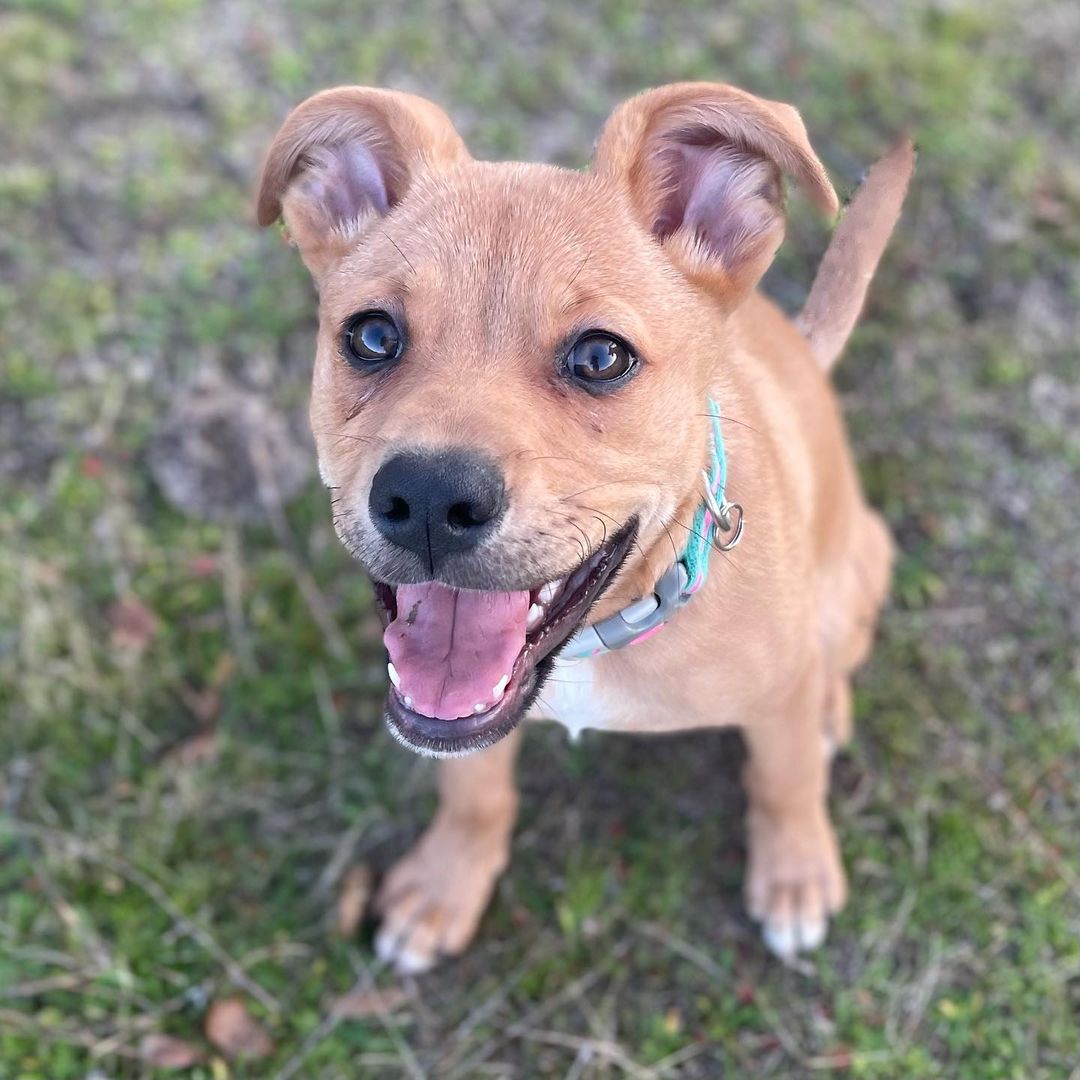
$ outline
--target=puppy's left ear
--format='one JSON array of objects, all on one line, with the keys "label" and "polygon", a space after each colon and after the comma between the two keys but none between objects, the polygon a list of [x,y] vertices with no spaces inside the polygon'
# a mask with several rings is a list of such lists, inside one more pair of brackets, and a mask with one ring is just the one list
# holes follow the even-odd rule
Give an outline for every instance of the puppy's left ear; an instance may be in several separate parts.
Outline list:
[{"label": "puppy's left ear", "polygon": [[594,169],[623,185],[639,222],[661,242],[675,266],[726,301],[737,302],[756,284],[772,260],[784,236],[782,174],[791,176],[824,213],[836,215],[838,199],[823,167],[811,147],[799,113],[789,105],[765,100],[723,84],[683,83],[650,90],[620,105],[607,121],[597,145]]}]

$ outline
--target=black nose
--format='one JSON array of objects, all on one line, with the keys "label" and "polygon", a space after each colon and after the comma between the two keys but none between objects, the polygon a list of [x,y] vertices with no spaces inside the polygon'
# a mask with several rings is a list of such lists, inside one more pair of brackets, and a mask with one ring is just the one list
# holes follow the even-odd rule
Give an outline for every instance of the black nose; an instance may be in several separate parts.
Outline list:
[{"label": "black nose", "polygon": [[420,556],[432,573],[448,555],[472,549],[493,531],[505,509],[505,488],[502,474],[494,464],[472,451],[445,451],[434,453],[406,453],[397,455],[383,464],[373,479],[369,500],[370,513],[375,526],[387,540]]}]

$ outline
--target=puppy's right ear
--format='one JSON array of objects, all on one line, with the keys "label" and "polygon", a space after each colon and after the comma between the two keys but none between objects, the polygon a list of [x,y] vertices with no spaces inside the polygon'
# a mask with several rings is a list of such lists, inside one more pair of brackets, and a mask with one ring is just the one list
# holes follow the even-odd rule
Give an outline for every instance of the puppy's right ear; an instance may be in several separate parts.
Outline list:
[{"label": "puppy's right ear", "polygon": [[353,246],[370,224],[400,203],[420,173],[470,159],[467,150],[446,114],[430,101],[405,93],[361,87],[339,87],[312,96],[291,112],[274,139],[263,164],[257,198],[257,222],[267,227],[283,216],[290,237],[316,280]]}]

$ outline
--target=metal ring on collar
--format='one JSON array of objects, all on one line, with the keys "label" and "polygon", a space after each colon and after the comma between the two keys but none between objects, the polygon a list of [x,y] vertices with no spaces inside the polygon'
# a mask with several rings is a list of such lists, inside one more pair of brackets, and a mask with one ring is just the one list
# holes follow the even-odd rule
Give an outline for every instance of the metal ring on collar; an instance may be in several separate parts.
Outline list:
[{"label": "metal ring on collar", "polygon": [[[714,519],[713,536],[717,550],[728,551],[735,547],[741,539],[743,533],[745,517],[741,504],[724,500],[720,503],[712,489],[709,475],[706,470],[702,470],[704,500]],[[722,534],[734,531],[734,535],[729,539],[724,539]],[[734,523],[731,517],[735,514]]]},{"label": "metal ring on collar", "polygon": [[[725,519],[728,523],[726,528],[722,528],[719,520],[714,527],[714,536],[718,550],[727,551],[735,547],[739,542],[742,536],[744,528],[744,512],[741,504],[733,502],[725,502],[722,507],[725,513]],[[726,540],[721,538],[720,532],[731,532],[732,528],[731,521],[731,514],[735,513],[734,534],[731,538]]]}]

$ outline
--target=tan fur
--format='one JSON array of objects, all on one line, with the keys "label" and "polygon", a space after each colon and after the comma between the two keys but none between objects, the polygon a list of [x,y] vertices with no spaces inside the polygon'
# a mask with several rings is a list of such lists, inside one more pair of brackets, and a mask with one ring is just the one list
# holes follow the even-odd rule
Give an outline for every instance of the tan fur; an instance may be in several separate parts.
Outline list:
[{"label": "tan fur", "polygon": [[806,303],[796,322],[822,368],[827,371],[839,356],[858,318],[869,284],[898,218],[915,165],[915,149],[911,139],[900,139],[871,169],[865,181],[845,211],[819,268]]},{"label": "tan fur", "polygon": [[[616,110],[600,137],[594,169],[580,174],[538,165],[472,162],[439,109],[406,95],[347,88],[317,96],[290,116],[266,159],[258,216],[267,225],[280,210],[320,289],[320,321],[311,410],[323,476],[337,491],[339,535],[373,569],[393,561],[365,515],[372,475],[388,454],[403,446],[476,446],[502,464],[511,506],[491,547],[489,588],[523,588],[557,577],[580,562],[583,533],[591,547],[634,514],[640,520],[639,542],[620,577],[591,615],[598,620],[648,592],[685,543],[709,446],[708,397],[720,404],[729,465],[728,497],[744,505],[748,532],[740,547],[714,561],[704,592],[649,642],[590,661],[599,700],[613,703],[603,726],[622,731],[667,731],[704,726],[739,725],[749,745],[750,851],[746,901],[776,951],[786,955],[818,943],[827,917],[842,905],[846,888],[826,805],[828,765],[822,742],[843,743],[850,727],[850,673],[866,654],[889,577],[892,543],[861,494],[834,393],[806,341],[773,303],[752,290],[783,235],[779,192],[760,180],[774,170],[792,174],[822,210],[835,212],[836,197],[795,110],[721,85],[681,84],[638,96]],[[420,969],[469,942],[505,861],[517,803],[512,780],[514,737],[490,750],[442,765],[440,813],[417,847],[391,875],[382,895],[381,951],[403,968]],[[751,156],[759,205],[752,207],[761,234],[735,244],[726,266],[678,231],[657,241],[649,232],[669,177],[665,157],[680,139]],[[386,148],[396,189],[389,214],[331,238],[297,180],[318,149],[373,130]],[[553,377],[555,351],[574,331],[600,326],[632,341],[645,362],[641,373],[615,394],[596,398]],[[391,380],[360,376],[337,355],[338,328],[355,311],[390,305],[407,319],[409,351]]]}]

